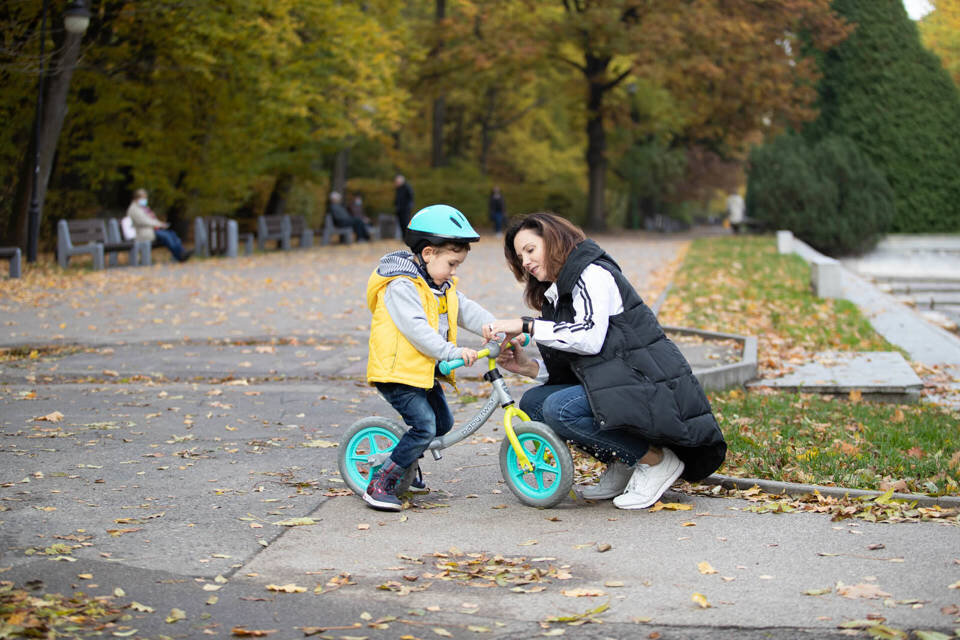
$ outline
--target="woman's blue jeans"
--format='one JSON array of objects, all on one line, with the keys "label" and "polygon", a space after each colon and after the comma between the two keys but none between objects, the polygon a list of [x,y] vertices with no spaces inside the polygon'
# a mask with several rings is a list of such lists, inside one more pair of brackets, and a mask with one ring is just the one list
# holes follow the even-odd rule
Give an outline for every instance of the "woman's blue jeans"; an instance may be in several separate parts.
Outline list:
[{"label": "woman's blue jeans", "polygon": [[594,417],[583,385],[542,385],[528,390],[522,397],[519,406],[532,420],[546,423],[560,437],[574,444],[602,462],[608,463],[616,459],[631,466],[648,452],[649,443],[634,432],[624,428],[600,429]]},{"label": "woman's blue jeans", "polygon": [[390,457],[395,464],[403,468],[408,468],[424,453],[432,440],[449,432],[453,425],[453,416],[450,410],[439,382],[435,382],[434,387],[428,390],[397,383],[374,383],[384,397],[401,416],[406,424],[410,427],[402,437],[392,452]]}]

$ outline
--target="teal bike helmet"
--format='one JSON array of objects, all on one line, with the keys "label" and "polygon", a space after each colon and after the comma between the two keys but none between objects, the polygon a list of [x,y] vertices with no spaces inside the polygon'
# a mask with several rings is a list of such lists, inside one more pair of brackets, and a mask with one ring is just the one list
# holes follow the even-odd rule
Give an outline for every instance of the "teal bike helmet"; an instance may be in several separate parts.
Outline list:
[{"label": "teal bike helmet", "polygon": [[415,254],[419,254],[426,245],[435,245],[447,242],[472,243],[479,240],[479,235],[473,228],[464,214],[449,205],[438,204],[426,207],[417,212],[411,219],[407,227],[404,238],[405,242]]}]

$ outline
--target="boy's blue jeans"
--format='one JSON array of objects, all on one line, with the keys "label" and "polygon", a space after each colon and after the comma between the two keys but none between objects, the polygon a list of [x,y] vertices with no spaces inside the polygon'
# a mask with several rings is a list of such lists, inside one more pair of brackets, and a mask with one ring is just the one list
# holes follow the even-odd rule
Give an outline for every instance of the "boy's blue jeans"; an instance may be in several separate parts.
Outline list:
[{"label": "boy's blue jeans", "polygon": [[582,385],[543,385],[529,389],[522,397],[518,406],[533,420],[545,423],[560,437],[575,444],[601,462],[608,463],[615,458],[628,465],[633,465],[649,450],[649,443],[639,435],[624,428],[601,430],[596,423],[587,395]]},{"label": "boy's blue jeans", "polygon": [[397,383],[374,383],[384,397],[401,416],[406,424],[410,427],[402,437],[392,452],[390,457],[395,464],[404,468],[410,467],[423,453],[434,438],[448,433],[453,425],[453,416],[450,410],[439,382],[435,382],[434,387],[428,390]]}]

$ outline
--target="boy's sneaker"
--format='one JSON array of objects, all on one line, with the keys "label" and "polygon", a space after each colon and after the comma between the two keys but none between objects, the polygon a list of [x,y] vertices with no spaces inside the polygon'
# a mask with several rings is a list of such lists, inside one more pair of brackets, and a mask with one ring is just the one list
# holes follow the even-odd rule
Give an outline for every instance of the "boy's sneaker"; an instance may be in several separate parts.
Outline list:
[{"label": "boy's sneaker", "polygon": [[417,494],[424,494],[430,491],[427,487],[423,478],[421,469],[418,463],[416,469],[414,476],[409,485],[409,492]]},{"label": "boy's sneaker", "polygon": [[392,460],[389,460],[374,472],[369,482],[363,498],[372,508],[387,511],[402,511],[402,504],[396,493],[397,484],[403,476],[406,469],[395,464]]},{"label": "boy's sneaker", "polygon": [[584,486],[578,490],[583,499],[598,500],[613,498],[623,493],[631,477],[633,467],[616,460],[607,465],[606,469],[599,479],[596,485]]},{"label": "boy's sneaker", "polygon": [[679,477],[683,473],[684,463],[669,449],[664,446],[662,461],[656,465],[637,464],[623,494],[614,499],[615,506],[622,509],[641,509],[646,508],[656,503],[663,494]]}]

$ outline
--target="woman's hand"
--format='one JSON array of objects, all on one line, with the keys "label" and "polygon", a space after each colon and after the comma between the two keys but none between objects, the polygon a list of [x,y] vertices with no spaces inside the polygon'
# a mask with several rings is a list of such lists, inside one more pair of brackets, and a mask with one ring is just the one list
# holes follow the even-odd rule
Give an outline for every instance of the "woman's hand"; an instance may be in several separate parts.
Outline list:
[{"label": "woman's hand", "polygon": [[514,345],[513,348],[504,348],[501,352],[496,361],[498,365],[511,372],[527,376],[531,378],[535,378],[539,372],[539,364],[527,355],[523,348],[518,345]]},{"label": "woman's hand", "polygon": [[499,333],[505,333],[509,339],[522,332],[523,322],[519,317],[515,319],[499,319],[487,324],[483,326],[483,338],[488,341],[492,339]]}]

